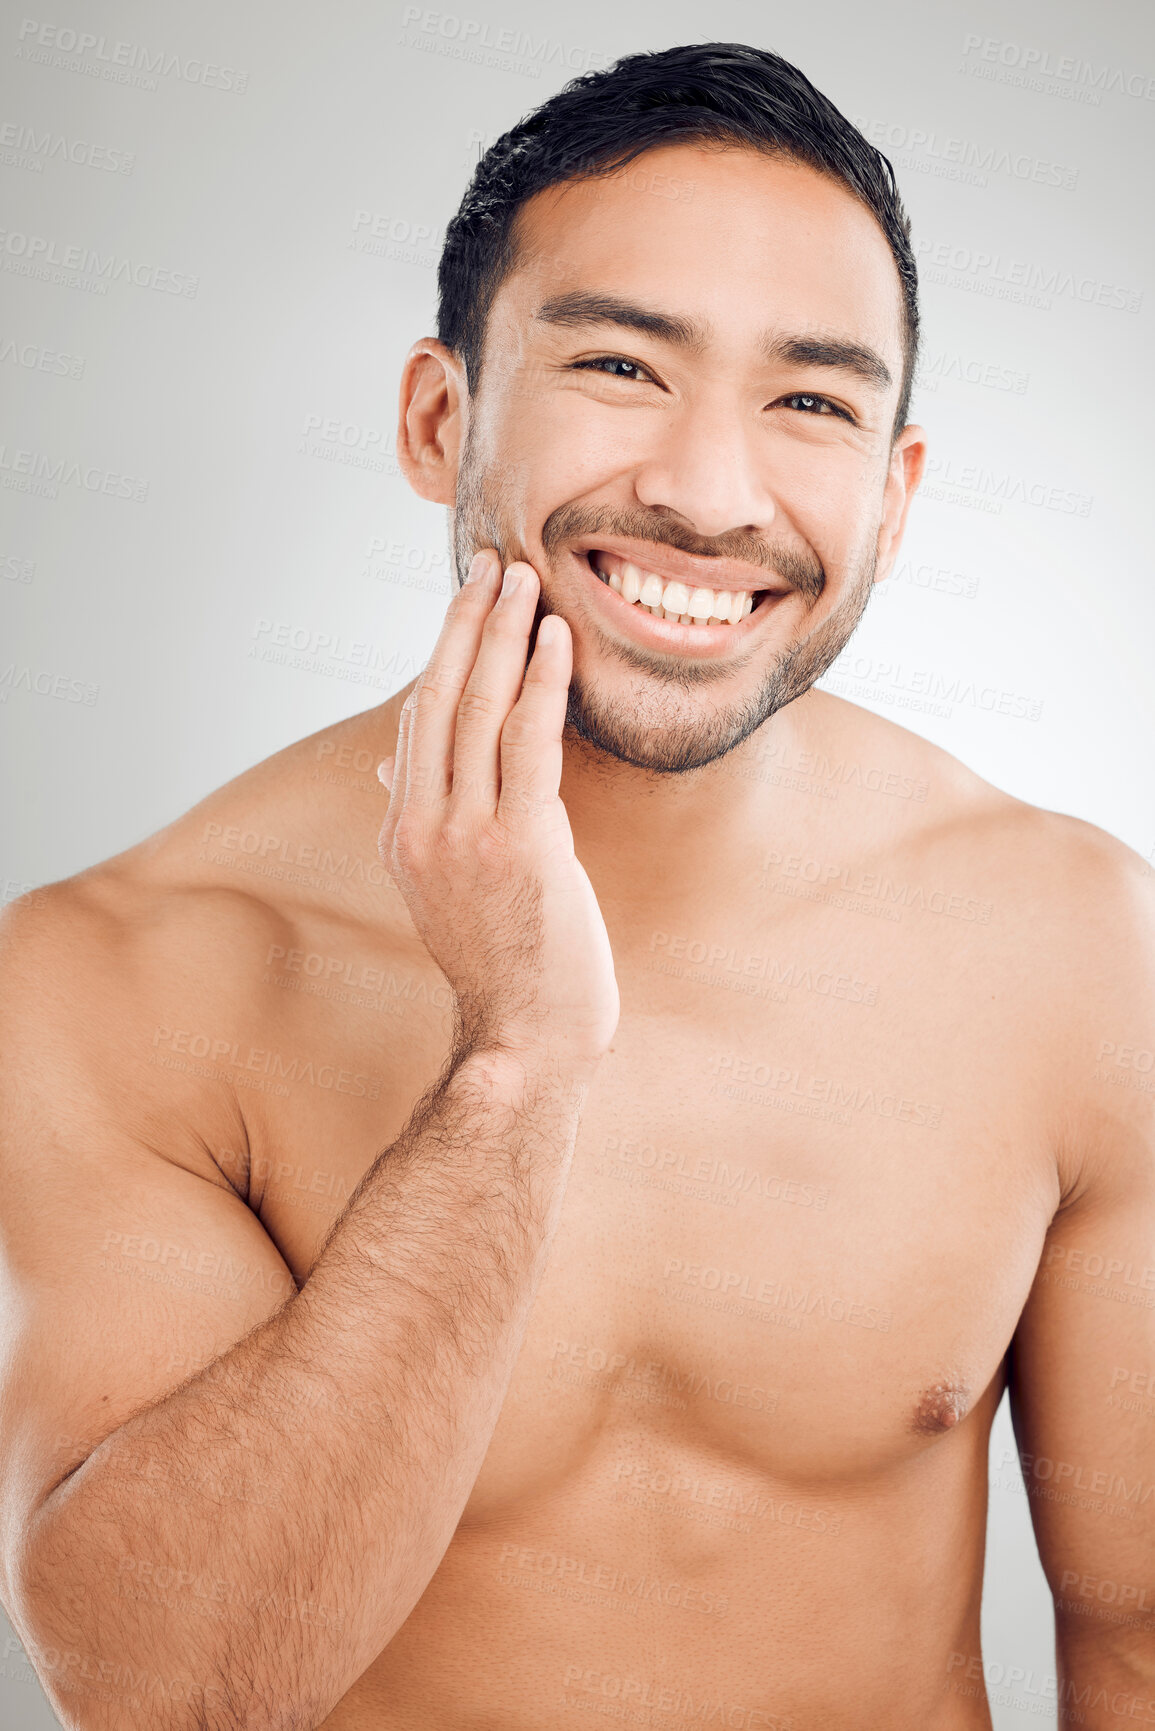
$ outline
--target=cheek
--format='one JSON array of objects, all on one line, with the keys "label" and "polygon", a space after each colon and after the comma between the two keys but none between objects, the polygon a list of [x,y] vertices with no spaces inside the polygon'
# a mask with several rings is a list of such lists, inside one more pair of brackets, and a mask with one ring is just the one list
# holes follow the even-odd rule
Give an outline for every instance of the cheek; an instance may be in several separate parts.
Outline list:
[{"label": "cheek", "polygon": [[830,574],[857,564],[865,547],[874,543],[881,517],[884,475],[876,459],[854,451],[820,452],[793,453],[791,460],[778,466],[777,483],[772,482],[781,510],[800,535],[813,547]]},{"label": "cheek", "polygon": [[640,418],[628,417],[573,393],[555,391],[537,398],[512,395],[490,446],[503,471],[519,476],[518,491],[553,500],[554,504],[604,488],[645,461],[648,432]]}]

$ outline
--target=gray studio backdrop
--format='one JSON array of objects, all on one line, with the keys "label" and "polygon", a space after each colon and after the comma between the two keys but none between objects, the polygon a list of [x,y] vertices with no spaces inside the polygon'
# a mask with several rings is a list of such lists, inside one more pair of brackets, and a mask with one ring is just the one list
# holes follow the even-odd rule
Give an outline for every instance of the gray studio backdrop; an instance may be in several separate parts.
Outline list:
[{"label": "gray studio backdrop", "polygon": [[[0,720],[5,740],[0,890],[6,899],[133,845],[251,763],[324,724],[372,705],[413,677],[431,649],[449,590],[443,514],[412,497],[399,477],[392,442],[398,370],[410,340],[432,330],[438,245],[480,149],[569,77],[637,50],[714,37],[769,46],[798,63],[893,160],[911,212],[922,274],[926,337],[915,414],[931,430],[931,464],[900,561],[825,686],[930,738],[1017,796],[1097,822],[1149,858],[1155,852],[1149,552],[1150,224],[1142,209],[1155,105],[1155,43],[1148,0],[842,1],[534,4],[527,0],[463,0],[461,13],[369,0],[326,4],[44,0],[45,11],[8,10],[0,30],[0,512]],[[1054,1724],[1052,1619],[1004,1404],[994,1430],[984,1634],[986,1673],[998,1729]],[[0,1725],[18,1731],[57,1723],[7,1623],[0,1626]]]}]

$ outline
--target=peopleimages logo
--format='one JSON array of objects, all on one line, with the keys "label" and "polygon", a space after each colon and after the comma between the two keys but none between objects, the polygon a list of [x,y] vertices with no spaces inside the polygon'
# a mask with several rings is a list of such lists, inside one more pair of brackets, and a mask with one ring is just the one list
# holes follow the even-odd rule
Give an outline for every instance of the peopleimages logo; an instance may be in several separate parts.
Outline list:
[{"label": "peopleimages logo", "polygon": [[606,67],[608,59],[604,52],[561,42],[546,35],[537,36],[515,27],[495,25],[490,19],[472,18],[411,4],[402,9],[400,45],[534,78],[540,77],[544,66],[581,73]]},{"label": "peopleimages logo", "polygon": [[987,175],[1002,174],[1024,181],[1071,190],[1077,186],[1079,170],[1024,151],[1018,151],[940,133],[932,129],[855,116],[851,118],[869,142],[881,149],[899,166],[981,186],[989,185]]},{"label": "peopleimages logo", "polygon": [[7,121],[0,124],[0,161],[7,165],[42,172],[46,161],[63,161],[105,172],[132,174],[136,159],[133,153],[47,130],[39,131],[32,125]]},{"label": "peopleimages logo", "polygon": [[1142,303],[1142,291],[1136,287],[1117,284],[1057,266],[1046,266],[975,247],[924,238],[917,241],[914,248],[922,280],[1049,310],[1053,299],[1063,297],[1089,305],[1137,313]]},{"label": "peopleimages logo", "polygon": [[119,40],[25,17],[20,24],[16,54],[18,59],[150,90],[158,89],[157,79],[170,77],[220,91],[242,93],[247,87],[248,73],[227,66],[128,41]]},{"label": "peopleimages logo", "polygon": [[1155,76],[1105,63],[1098,65],[1075,56],[1057,56],[1043,48],[971,33],[964,37],[963,51],[965,72],[1045,90],[1047,80],[1096,106],[1103,92],[1113,92],[1139,100],[1155,100]]},{"label": "peopleimages logo", "polygon": [[0,269],[15,274],[62,282],[66,286],[83,287],[94,293],[106,294],[110,282],[126,283],[136,287],[187,298],[197,298],[199,277],[160,267],[144,259],[110,253],[101,253],[88,246],[59,242],[54,238],[0,228]]},{"label": "peopleimages logo", "polygon": [[429,269],[435,268],[444,242],[444,231],[426,222],[416,222],[394,215],[359,209],[354,214],[350,249],[367,255],[390,260],[417,264]]},{"label": "peopleimages logo", "polygon": [[12,364],[27,370],[33,370],[78,380],[83,377],[86,365],[85,358],[71,355],[30,342],[23,342],[7,336],[0,336],[0,364]]},{"label": "peopleimages logo", "polygon": [[33,450],[14,449],[0,442],[0,486],[13,490],[56,499],[60,486],[75,486],[85,491],[142,503],[147,501],[149,482],[141,478]]},{"label": "peopleimages logo", "polygon": [[974,498],[999,507],[1005,502],[1018,503],[1086,518],[1091,515],[1094,497],[1036,477],[1028,478],[1009,470],[995,469],[981,463],[956,463],[953,457],[932,456],[928,459],[924,479],[919,488],[920,495],[938,499],[953,493],[953,502],[964,503]]},{"label": "peopleimages logo", "polygon": [[1030,374],[987,360],[945,351],[926,354],[919,362],[914,381],[917,390],[936,392],[941,382],[959,382],[1021,395],[1027,392]]}]

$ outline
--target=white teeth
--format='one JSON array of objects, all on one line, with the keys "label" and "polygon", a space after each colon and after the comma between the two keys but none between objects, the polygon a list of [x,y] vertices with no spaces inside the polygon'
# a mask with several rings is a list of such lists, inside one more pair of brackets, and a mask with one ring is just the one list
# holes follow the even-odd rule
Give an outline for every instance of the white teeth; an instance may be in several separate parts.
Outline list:
[{"label": "white teeth", "polygon": [[737,624],[753,611],[753,598],[749,592],[722,590],[714,591],[704,587],[691,588],[679,580],[666,581],[627,561],[618,561],[619,569],[608,575],[595,566],[603,580],[628,603],[641,605],[654,616],[685,624],[721,623]]}]

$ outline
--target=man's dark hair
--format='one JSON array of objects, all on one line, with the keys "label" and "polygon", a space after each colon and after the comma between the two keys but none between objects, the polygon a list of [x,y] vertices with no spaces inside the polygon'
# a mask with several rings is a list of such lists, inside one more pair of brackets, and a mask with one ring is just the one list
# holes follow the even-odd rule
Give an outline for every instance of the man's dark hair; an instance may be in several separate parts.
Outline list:
[{"label": "man's dark hair", "polygon": [[622,58],[611,68],[579,76],[495,141],[479,163],[455,217],[449,222],[438,271],[440,339],[462,358],[471,393],[478,390],[486,322],[496,291],[517,262],[516,219],[523,204],[537,193],[562,182],[608,174],[624,167],[649,148],[680,141],[742,145],[801,162],[842,183],[873,212],[891,247],[902,291],[904,370],[894,434],[906,423],[918,342],[917,270],[910,242],[910,224],[899,196],[891,164],[794,65],[768,51],[736,42],[686,45]]}]

